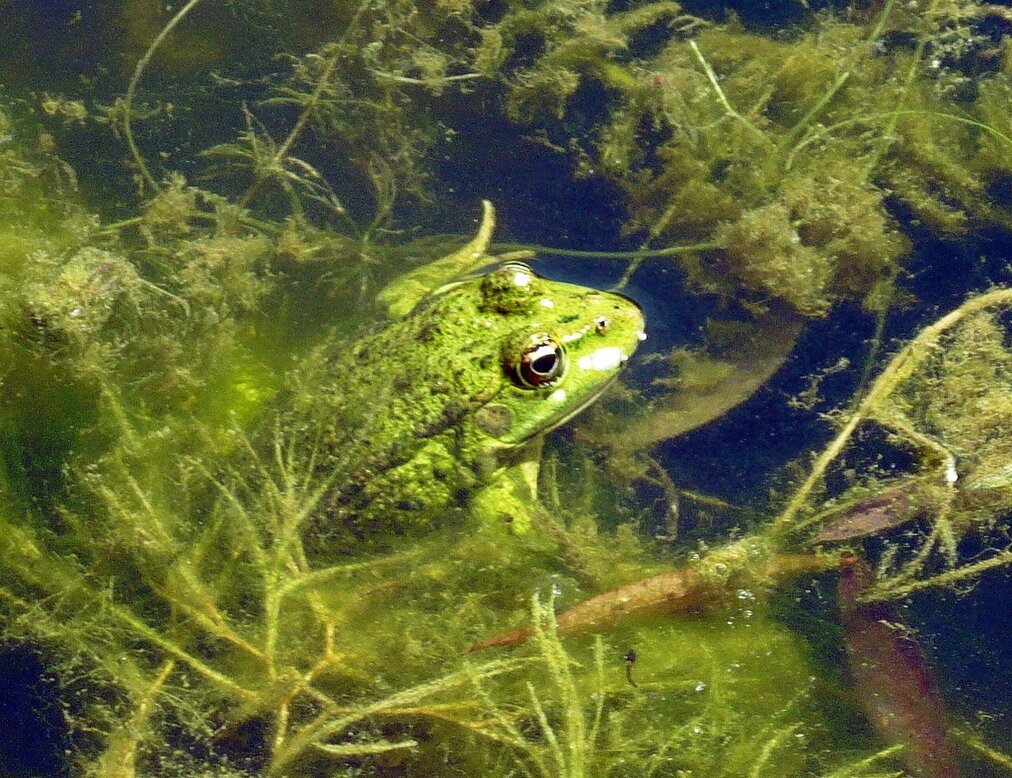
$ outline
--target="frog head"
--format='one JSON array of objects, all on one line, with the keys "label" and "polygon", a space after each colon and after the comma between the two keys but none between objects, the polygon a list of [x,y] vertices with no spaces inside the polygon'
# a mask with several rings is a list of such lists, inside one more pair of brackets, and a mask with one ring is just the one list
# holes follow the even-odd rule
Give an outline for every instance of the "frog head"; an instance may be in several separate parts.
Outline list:
[{"label": "frog head", "polygon": [[[495,224],[495,209],[486,199],[480,226],[474,239],[456,251],[403,275],[380,293],[379,300],[393,316],[428,323],[424,336],[426,354],[439,360],[439,372],[443,377],[458,376],[450,393],[471,409],[473,425],[484,440],[481,450],[518,446],[567,421],[597,398],[644,338],[644,319],[638,306],[625,296],[539,278],[528,265],[507,258],[529,258],[533,254],[526,250],[495,258],[487,254]],[[499,268],[476,277],[498,258]]]},{"label": "frog head", "polygon": [[496,366],[502,377],[498,390],[473,414],[476,429],[500,446],[517,446],[564,423],[595,400],[612,381],[644,337],[644,320],[640,309],[630,298],[577,285],[539,278],[528,265],[511,262],[484,276],[480,283],[480,311],[487,317],[483,323],[489,330],[501,329]]}]

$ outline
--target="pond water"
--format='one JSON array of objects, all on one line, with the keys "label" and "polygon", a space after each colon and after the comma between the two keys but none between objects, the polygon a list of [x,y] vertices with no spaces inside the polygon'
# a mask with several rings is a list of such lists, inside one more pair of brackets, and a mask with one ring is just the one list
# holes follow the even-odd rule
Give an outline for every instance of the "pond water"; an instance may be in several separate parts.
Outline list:
[{"label": "pond water", "polygon": [[1010,650],[1012,425],[1012,8],[964,0],[744,3],[332,0],[151,3],[147,0],[0,0],[0,700],[8,734],[0,748],[3,776],[785,776],[992,776],[1012,774]]}]

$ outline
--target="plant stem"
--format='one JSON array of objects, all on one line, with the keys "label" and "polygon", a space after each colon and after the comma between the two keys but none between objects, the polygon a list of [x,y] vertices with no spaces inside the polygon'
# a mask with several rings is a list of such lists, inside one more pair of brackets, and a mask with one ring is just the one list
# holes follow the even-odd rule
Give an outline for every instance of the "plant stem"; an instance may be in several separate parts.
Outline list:
[{"label": "plant stem", "polygon": [[189,0],[170,20],[152,42],[143,56],[138,62],[130,80],[124,98],[124,110],[123,122],[124,136],[129,149],[145,181],[156,192],[161,192],[160,187],[152,175],[137,146],[133,135],[131,118],[132,106],[137,87],[145,69],[156,51],[172,31],[187,14],[201,2],[201,0]]},{"label": "plant stem", "polygon": [[1012,289],[997,289],[968,300],[956,309],[923,330],[894,357],[876,380],[863,400],[831,442],[816,459],[808,476],[798,489],[789,503],[770,527],[771,537],[777,538],[806,527],[811,521],[798,522],[797,518],[815,488],[821,481],[830,464],[839,456],[860,423],[874,414],[876,408],[904,381],[912,375],[924,358],[933,353],[933,347],[944,333],[971,315],[991,307],[1012,304]]},{"label": "plant stem", "polygon": [[[326,63],[313,91],[303,108],[295,123],[264,169],[273,170],[278,168],[302,133],[312,114],[320,102],[324,91],[330,83],[341,57],[345,53],[342,46],[357,25],[360,18],[369,5],[371,0],[363,0],[355,12],[344,31],[334,44],[334,51]],[[245,208],[267,180],[268,176],[260,173],[238,202],[240,209]]]}]

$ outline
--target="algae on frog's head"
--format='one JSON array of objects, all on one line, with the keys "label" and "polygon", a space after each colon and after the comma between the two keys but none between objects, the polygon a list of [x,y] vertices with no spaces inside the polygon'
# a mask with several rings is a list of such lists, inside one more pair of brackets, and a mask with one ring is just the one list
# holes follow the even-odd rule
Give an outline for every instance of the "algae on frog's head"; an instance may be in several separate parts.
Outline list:
[{"label": "algae on frog's head", "polygon": [[483,308],[488,314],[523,313],[529,320],[503,340],[499,364],[508,380],[501,392],[482,407],[482,416],[495,422],[478,424],[487,435],[505,445],[516,446],[563,423],[593,402],[615,377],[645,336],[643,316],[635,302],[620,295],[537,278],[527,266],[508,265],[482,279]]}]

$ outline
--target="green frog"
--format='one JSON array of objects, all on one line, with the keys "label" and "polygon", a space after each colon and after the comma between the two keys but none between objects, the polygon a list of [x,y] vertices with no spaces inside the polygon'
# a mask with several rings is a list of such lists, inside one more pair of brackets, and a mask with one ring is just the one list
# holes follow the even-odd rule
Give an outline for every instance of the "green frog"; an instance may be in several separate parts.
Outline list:
[{"label": "green frog", "polygon": [[[487,256],[486,251],[494,223],[494,211],[488,202],[478,237],[458,251],[396,281],[379,296],[401,318],[340,348],[321,350],[298,375],[294,416],[283,423],[301,436],[299,447],[326,484],[311,535],[323,535],[321,542],[347,550],[357,540],[369,542],[379,534],[417,534],[466,516],[484,525],[505,526],[513,532],[528,532],[536,493],[536,470],[542,436],[590,405],[613,380],[644,337],[644,320],[638,305],[623,296],[541,278],[526,264]],[[464,278],[441,284],[439,279],[462,274]],[[473,274],[491,262],[498,265],[488,272]]]}]

